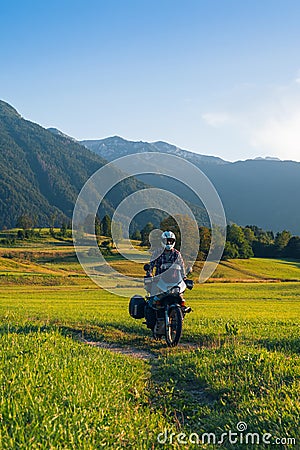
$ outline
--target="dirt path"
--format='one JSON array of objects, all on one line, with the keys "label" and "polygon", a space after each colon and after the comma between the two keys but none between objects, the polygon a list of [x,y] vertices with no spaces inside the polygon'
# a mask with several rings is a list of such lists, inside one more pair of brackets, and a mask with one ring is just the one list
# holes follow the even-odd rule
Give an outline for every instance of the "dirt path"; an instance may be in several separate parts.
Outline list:
[{"label": "dirt path", "polygon": [[125,355],[144,360],[156,359],[157,355],[154,354],[149,351],[144,350],[133,347],[125,346],[127,347],[120,346],[103,341],[94,341],[82,338],[79,338],[80,341],[88,345],[100,348],[107,349],[113,352]]},{"label": "dirt path", "polygon": [[[103,341],[95,341],[79,337],[78,336],[79,341],[87,345],[96,347],[106,349],[119,354],[130,356],[135,358],[144,360],[157,359],[159,355],[153,353],[149,351],[130,346],[121,346],[116,344],[110,343]],[[177,348],[188,351],[194,351],[202,346],[192,343],[180,343]],[[167,350],[167,348],[162,342],[162,349]]]}]

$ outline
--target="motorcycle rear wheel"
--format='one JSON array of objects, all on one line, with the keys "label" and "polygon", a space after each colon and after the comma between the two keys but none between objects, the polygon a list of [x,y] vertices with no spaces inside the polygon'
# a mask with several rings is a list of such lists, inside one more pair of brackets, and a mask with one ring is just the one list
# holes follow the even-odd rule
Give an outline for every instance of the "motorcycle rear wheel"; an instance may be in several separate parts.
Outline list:
[{"label": "motorcycle rear wheel", "polygon": [[166,326],[166,342],[169,347],[175,347],[179,342],[181,336],[183,319],[182,313],[179,306],[175,306],[177,307],[172,307],[169,312],[169,325],[168,329]]}]

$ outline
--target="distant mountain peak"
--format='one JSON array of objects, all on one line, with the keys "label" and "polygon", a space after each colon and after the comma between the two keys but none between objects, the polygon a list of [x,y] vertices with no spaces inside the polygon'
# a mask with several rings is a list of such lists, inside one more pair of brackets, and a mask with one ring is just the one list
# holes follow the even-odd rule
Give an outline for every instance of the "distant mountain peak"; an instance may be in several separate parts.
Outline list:
[{"label": "distant mountain peak", "polygon": [[16,109],[6,102],[2,100],[0,100],[0,116],[8,116],[12,117],[13,116],[20,118],[21,118],[21,116]]},{"label": "distant mountain peak", "polygon": [[279,158],[277,157],[265,156],[267,157],[257,157],[253,159],[256,161],[260,160],[269,161],[283,161]]},{"label": "distant mountain peak", "polygon": [[182,149],[172,144],[162,141],[149,142],[143,141],[130,141],[118,136],[115,136],[97,140],[85,140],[80,142],[82,144],[99,155],[108,160],[111,161],[115,159],[129,154],[149,152],[159,152],[172,154],[184,158],[197,165],[224,164],[231,164],[228,162],[218,157],[203,155]]},{"label": "distant mountain peak", "polygon": [[49,127],[51,128],[47,128],[48,131],[55,135],[63,137],[67,139],[69,139],[73,141],[74,142],[76,142],[76,139],[64,133],[58,129],[53,127]]},{"label": "distant mountain peak", "polygon": [[122,142],[126,142],[126,139],[123,138],[119,136],[115,135],[116,136],[112,136],[105,139],[110,140],[112,140]]}]

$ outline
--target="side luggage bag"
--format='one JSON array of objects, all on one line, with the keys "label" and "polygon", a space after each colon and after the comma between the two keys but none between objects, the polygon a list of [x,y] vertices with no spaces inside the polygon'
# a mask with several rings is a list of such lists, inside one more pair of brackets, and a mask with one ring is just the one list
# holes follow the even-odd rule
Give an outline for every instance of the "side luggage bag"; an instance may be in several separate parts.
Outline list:
[{"label": "side luggage bag", "polygon": [[141,319],[145,317],[145,307],[146,303],[145,299],[141,296],[137,295],[135,295],[130,299],[129,306],[129,312],[130,316],[136,319]]}]

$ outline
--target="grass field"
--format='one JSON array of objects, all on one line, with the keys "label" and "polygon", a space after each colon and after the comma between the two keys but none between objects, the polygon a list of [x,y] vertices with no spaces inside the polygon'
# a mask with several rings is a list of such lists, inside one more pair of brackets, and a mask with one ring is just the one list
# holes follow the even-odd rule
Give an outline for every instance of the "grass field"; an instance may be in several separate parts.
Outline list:
[{"label": "grass field", "polygon": [[[199,285],[185,295],[194,312],[186,317],[181,346],[169,350],[163,342],[152,341],[149,332],[141,322],[131,318],[128,313],[128,299],[120,298],[100,289],[85,277],[72,255],[59,252],[51,256],[52,249],[42,247],[25,260],[20,254],[0,258],[0,338],[1,342],[0,369],[0,449],[80,449],[117,448],[149,449],[160,448],[223,448],[227,449],[299,448],[300,396],[300,284],[296,282],[273,282],[269,280],[298,280],[298,262],[274,260],[229,261],[218,267],[219,275],[212,282]],[[142,359],[113,352],[108,349],[91,347],[82,342],[82,338],[150,352],[151,358]],[[238,434],[238,443],[231,442],[230,431]],[[269,445],[262,442],[264,433],[271,434]],[[236,430],[239,422],[247,424],[247,431]],[[130,271],[123,261],[114,261]],[[220,444],[222,433],[227,433]]]}]

